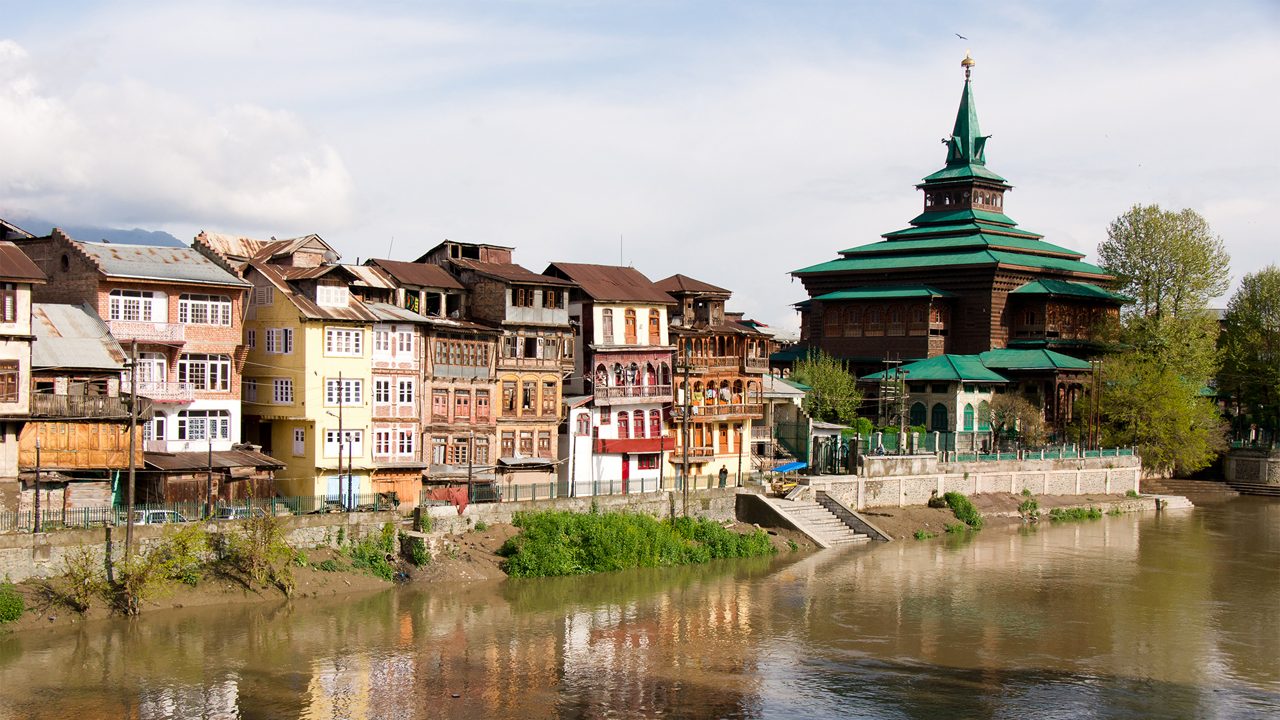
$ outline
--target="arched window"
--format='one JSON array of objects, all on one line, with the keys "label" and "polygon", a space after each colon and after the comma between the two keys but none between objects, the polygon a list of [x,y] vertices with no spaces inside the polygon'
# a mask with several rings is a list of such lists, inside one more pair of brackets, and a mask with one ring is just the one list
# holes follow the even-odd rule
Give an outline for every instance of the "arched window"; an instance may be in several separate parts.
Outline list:
[{"label": "arched window", "polygon": [[963,419],[964,431],[971,432],[974,430],[974,408],[972,404],[967,403],[964,408],[964,414]]},{"label": "arched window", "polygon": [[670,366],[666,363],[662,363],[660,366],[660,384],[665,385],[671,385],[671,375]]},{"label": "arched window", "polygon": [[596,368],[595,377],[595,383],[597,387],[604,387],[608,385],[608,371],[604,364],[598,364]]},{"label": "arched window", "polygon": [[660,437],[662,434],[662,423],[661,414],[659,410],[654,409],[649,411],[649,433],[650,437]]},{"label": "arched window", "polygon": [[624,312],[624,327],[625,343],[629,345],[633,345],[637,344],[637,316],[634,308],[627,308]]},{"label": "arched window", "polygon": [[948,412],[946,406],[941,403],[937,403],[932,407],[930,429],[934,431],[946,432],[951,430],[948,423]]},{"label": "arched window", "polygon": [[618,437],[621,439],[627,439],[630,437],[629,424],[629,414],[626,412],[619,412],[617,415],[617,423]]},{"label": "arched window", "polygon": [[632,426],[634,429],[634,436],[638,438],[643,438],[645,435],[645,412],[641,410],[635,410],[633,413],[633,421]]},{"label": "arched window", "polygon": [[585,436],[590,435],[591,427],[589,414],[584,412],[578,415],[576,421],[576,434],[579,436]]},{"label": "arched window", "polygon": [[626,381],[627,385],[634,385],[638,383],[639,379],[639,368],[636,362],[632,362],[626,369]]},{"label": "arched window", "polygon": [[657,385],[657,373],[652,363],[646,363],[644,375],[646,385]]},{"label": "arched window", "polygon": [[910,409],[910,424],[913,426],[923,426],[926,424],[927,414],[926,406],[921,402],[915,402]]},{"label": "arched window", "polygon": [[615,363],[613,368],[614,372],[614,386],[620,386],[624,385],[624,371],[622,365],[619,363]]},{"label": "arched window", "polygon": [[978,422],[977,426],[979,431],[984,432],[990,431],[991,413],[989,403],[985,400],[980,402],[978,410]]}]

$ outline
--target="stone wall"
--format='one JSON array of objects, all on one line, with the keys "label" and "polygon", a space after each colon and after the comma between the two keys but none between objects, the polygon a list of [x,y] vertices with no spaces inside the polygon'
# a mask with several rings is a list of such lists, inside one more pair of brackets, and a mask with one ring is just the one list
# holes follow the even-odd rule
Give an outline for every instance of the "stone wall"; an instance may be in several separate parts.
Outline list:
[{"label": "stone wall", "polygon": [[1229,451],[1224,460],[1224,477],[1228,483],[1235,482],[1280,485],[1280,453],[1264,449],[1240,448]]},{"label": "stone wall", "polygon": [[[126,529],[123,525],[79,530],[66,530],[36,535],[26,534],[0,534],[0,577],[16,582],[32,578],[51,577],[61,574],[66,554],[82,546],[89,547],[102,559],[109,550],[116,560],[123,556]],[[287,541],[294,548],[313,548],[320,545],[336,546],[339,528],[347,538],[379,532],[386,522],[400,523],[401,517],[395,512],[327,514],[281,517]],[[138,525],[133,530],[138,548],[149,549],[162,539],[166,528],[158,525]],[[244,524],[239,521],[208,522],[206,528],[212,532],[228,532]]]},{"label": "stone wall", "polygon": [[[600,512],[638,512],[660,517],[684,514],[684,495],[670,490],[640,494],[561,498],[530,502],[469,504],[461,515],[453,506],[424,507],[423,511],[431,517],[433,532],[462,532],[481,522],[491,525],[497,523],[510,523],[515,512],[554,510],[589,512],[594,502]],[[751,491],[745,488],[713,488],[688,492],[688,515],[719,521],[735,520],[736,494]]]},{"label": "stone wall", "polygon": [[1141,467],[1136,457],[1120,457],[1067,460],[1015,461],[996,463],[939,464],[935,473],[881,477],[829,476],[811,478],[811,488],[822,490],[852,509],[924,505],[935,492],[939,495],[954,491],[969,495],[988,493],[1020,493],[1025,489],[1035,495],[1117,494],[1139,490]]}]

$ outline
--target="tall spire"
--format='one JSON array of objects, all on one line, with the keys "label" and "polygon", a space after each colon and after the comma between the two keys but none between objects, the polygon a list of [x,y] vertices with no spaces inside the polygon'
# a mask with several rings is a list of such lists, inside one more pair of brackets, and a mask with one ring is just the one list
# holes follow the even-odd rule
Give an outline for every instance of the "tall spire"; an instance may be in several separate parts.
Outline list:
[{"label": "tall spire", "polygon": [[947,141],[948,151],[946,164],[948,168],[969,165],[985,165],[985,144],[988,137],[980,134],[979,124],[971,86],[971,70],[977,64],[967,52],[961,63],[965,74],[964,88],[951,138]]}]

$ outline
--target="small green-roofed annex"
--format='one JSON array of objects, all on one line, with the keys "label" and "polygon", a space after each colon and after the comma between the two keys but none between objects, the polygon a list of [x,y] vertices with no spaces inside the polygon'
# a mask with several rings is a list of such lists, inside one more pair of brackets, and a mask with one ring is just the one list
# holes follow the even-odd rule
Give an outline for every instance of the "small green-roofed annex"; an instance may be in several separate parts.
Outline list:
[{"label": "small green-roofed annex", "polygon": [[1009,294],[1030,295],[1041,295],[1075,297],[1110,300],[1119,303],[1130,302],[1130,298],[1089,283],[1048,279],[1040,279],[1026,284],[1014,290]]},{"label": "small green-roofed annex", "polygon": [[985,367],[997,370],[1091,370],[1090,362],[1047,349],[995,349],[978,355],[979,359]]},{"label": "small green-roofed annex", "polygon": [[[906,374],[906,380],[911,382],[920,381],[964,381],[998,383],[1008,383],[1008,379],[985,366],[978,355],[941,355],[905,365],[899,370]],[[892,371],[882,371],[859,378],[864,381],[877,381],[886,379],[886,373],[892,377]]]}]

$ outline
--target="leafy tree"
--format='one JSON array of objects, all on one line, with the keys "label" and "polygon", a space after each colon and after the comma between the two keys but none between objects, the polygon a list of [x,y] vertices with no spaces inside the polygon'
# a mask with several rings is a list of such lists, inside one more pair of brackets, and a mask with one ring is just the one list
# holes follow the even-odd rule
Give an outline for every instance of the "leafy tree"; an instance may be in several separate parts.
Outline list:
[{"label": "leafy tree", "polygon": [[1165,211],[1157,205],[1135,205],[1109,225],[1107,239],[1099,245],[1098,252],[1103,266],[1118,277],[1121,292],[1134,299],[1127,313],[1157,320],[1201,312],[1209,301],[1225,292],[1229,284],[1229,257],[1220,238],[1214,235],[1206,220],[1193,210]]},{"label": "leafy tree", "polygon": [[1198,385],[1190,383],[1173,368],[1156,357],[1132,352],[1106,360],[1103,367],[1101,409],[1103,420],[1104,445],[1135,445],[1145,467],[1156,472],[1184,474],[1206,467],[1215,455],[1226,448],[1226,428],[1211,399],[1200,396]]},{"label": "leafy tree", "polygon": [[816,420],[851,425],[857,420],[857,413],[862,401],[863,393],[857,386],[855,378],[849,371],[845,363],[818,349],[798,361],[793,370],[792,379],[811,387],[802,402],[803,410]]},{"label": "leafy tree", "polygon": [[1222,346],[1224,361],[1219,377],[1219,386],[1237,398],[1252,421],[1272,429],[1280,427],[1280,268],[1273,264],[1255,273],[1246,275],[1230,301],[1223,322]]},{"label": "leafy tree", "polygon": [[1042,411],[1024,397],[1011,393],[1004,393],[994,396],[990,404],[991,420],[992,426],[998,435],[1012,436],[1017,434],[1025,445],[1032,446],[1044,445],[1046,434]]}]

